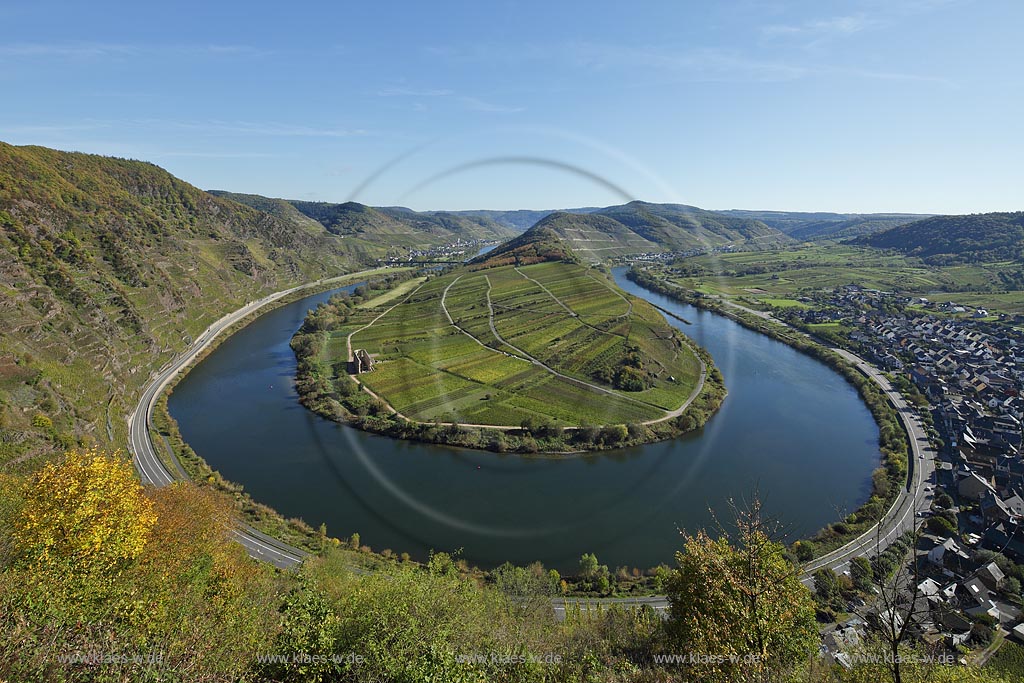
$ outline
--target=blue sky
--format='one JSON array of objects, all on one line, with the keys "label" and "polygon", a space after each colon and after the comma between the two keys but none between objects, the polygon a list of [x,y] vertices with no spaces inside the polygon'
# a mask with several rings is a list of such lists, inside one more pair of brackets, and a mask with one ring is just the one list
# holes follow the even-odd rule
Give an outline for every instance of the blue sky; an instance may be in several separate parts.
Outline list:
[{"label": "blue sky", "polygon": [[683,202],[708,208],[959,213],[1024,209],[1024,4],[1016,0],[861,0],[849,2],[562,2],[324,2],[29,2],[6,0],[0,7],[0,140],[142,159],[154,162],[199,187],[307,199],[410,206],[417,209],[548,208],[621,203],[622,195],[653,201]]}]

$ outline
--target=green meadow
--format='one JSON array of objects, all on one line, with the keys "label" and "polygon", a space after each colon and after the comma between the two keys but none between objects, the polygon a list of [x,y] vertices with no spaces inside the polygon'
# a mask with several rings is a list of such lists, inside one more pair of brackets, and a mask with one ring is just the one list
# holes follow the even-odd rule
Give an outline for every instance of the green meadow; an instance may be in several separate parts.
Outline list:
[{"label": "green meadow", "polygon": [[673,276],[673,280],[688,289],[729,297],[780,308],[805,307],[798,299],[802,295],[852,283],[867,288],[944,301],[953,300],[968,306],[983,307],[1010,314],[1024,312],[1024,293],[1021,289],[1024,265],[1015,261],[1008,261],[940,266],[928,264],[914,257],[862,247],[843,245],[814,245],[775,251],[746,252],[708,255],[686,260],[680,276]]},{"label": "green meadow", "polygon": [[547,419],[567,426],[635,423],[656,420],[679,408],[697,386],[701,364],[685,340],[647,303],[624,294],[602,272],[579,265],[549,262],[515,268],[510,266],[474,271],[461,270],[421,283],[395,305],[361,309],[331,331],[321,359],[336,368],[347,358],[349,335],[352,349],[364,349],[376,359],[374,371],[360,375],[359,381],[411,420],[518,426],[527,420]]}]

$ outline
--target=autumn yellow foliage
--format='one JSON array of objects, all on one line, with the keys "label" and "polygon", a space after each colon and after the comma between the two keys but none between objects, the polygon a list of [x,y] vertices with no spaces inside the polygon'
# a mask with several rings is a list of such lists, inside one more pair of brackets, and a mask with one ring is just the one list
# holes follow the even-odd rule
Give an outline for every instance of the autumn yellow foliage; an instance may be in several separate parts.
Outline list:
[{"label": "autumn yellow foliage", "polygon": [[156,519],[152,501],[144,495],[142,486],[136,480],[129,460],[117,454],[111,457],[93,448],[69,450],[63,461],[48,464],[29,481],[24,492],[24,502],[14,525],[14,541],[19,550],[18,564],[42,572],[70,567],[81,573],[108,573],[141,554]]}]

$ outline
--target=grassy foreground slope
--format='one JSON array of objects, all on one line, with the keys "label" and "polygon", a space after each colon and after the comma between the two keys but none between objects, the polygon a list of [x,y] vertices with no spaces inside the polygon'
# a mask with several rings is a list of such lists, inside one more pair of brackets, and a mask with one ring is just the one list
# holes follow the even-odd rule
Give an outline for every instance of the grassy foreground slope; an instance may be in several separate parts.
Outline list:
[{"label": "grassy foreground slope", "polygon": [[[536,563],[526,568],[504,565],[482,576],[445,553],[435,553],[425,567],[393,557],[368,574],[351,572],[352,552],[324,537],[323,550],[294,573],[278,573],[248,558],[228,533],[232,501],[186,482],[154,490],[138,486],[130,462],[91,451],[73,451],[32,477],[0,477],[0,680],[57,683],[109,681],[245,681],[254,682],[399,681],[547,683],[658,681],[856,683],[892,680],[880,665],[857,663],[851,671],[820,660],[814,599],[780,545],[746,522],[735,544],[699,533],[682,537],[677,569],[659,568],[658,576],[673,605],[664,619],[648,608],[569,609],[557,623],[551,601],[564,590],[559,574]],[[994,667],[924,666],[924,653],[906,649],[901,681],[941,683],[1007,683],[1018,678],[1015,657],[998,656]],[[587,554],[580,561],[580,580],[599,586],[618,583],[625,567],[613,572]],[[860,662],[882,662],[886,644],[873,638],[862,643]],[[695,652],[738,651],[739,667],[726,658],[677,659],[691,647]],[[118,492],[107,502],[89,493],[97,490]]]},{"label": "grassy foreground slope", "polygon": [[80,440],[123,444],[124,420],[135,393],[154,367],[161,365],[215,319],[266,292],[353,269],[359,258],[345,241],[312,224],[301,227],[249,207],[209,195],[148,163],[0,143],[0,388],[0,464],[6,468],[33,468],[39,457]]}]

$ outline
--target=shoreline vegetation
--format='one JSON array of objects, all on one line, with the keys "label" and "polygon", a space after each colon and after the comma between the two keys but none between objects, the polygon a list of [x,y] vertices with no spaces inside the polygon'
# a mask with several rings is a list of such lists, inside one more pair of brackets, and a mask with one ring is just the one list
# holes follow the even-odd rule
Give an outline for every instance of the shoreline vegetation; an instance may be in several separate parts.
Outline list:
[{"label": "shoreline vegetation", "polygon": [[349,286],[380,270],[372,269],[345,275],[346,280],[311,286],[283,297],[243,318],[214,338],[202,352],[167,385],[154,406],[150,431],[154,438],[158,455],[171,472],[184,472],[190,481],[202,487],[211,487],[232,498],[242,519],[258,530],[288,544],[313,553],[321,552],[329,540],[324,529],[316,530],[303,520],[295,518],[287,519],[276,510],[251,498],[241,485],[226,479],[191,448],[181,435],[177,422],[169,413],[168,401],[175,388],[190,371],[235,334],[265,314],[296,301],[322,292]]},{"label": "shoreline vegetation", "polygon": [[[640,445],[673,438],[701,428],[719,408],[726,394],[723,378],[706,351],[678,334],[681,346],[694,354],[704,368],[703,386],[695,382],[695,394],[680,415],[654,420],[590,425],[582,418],[575,425],[562,420],[533,416],[511,425],[467,425],[454,420],[416,420],[408,418],[383,400],[366,384],[353,378],[347,349],[340,349],[341,357],[329,358],[330,346],[344,340],[331,336],[359,311],[377,312],[375,306],[381,302],[394,302],[387,294],[396,289],[407,291],[414,272],[403,272],[372,279],[351,294],[339,294],[309,313],[303,326],[290,342],[297,359],[296,387],[302,405],[325,418],[376,434],[428,443],[505,453],[541,456],[567,456]],[[491,401],[492,393],[487,393],[483,399]]]},{"label": "shoreline vegetation", "polygon": [[642,270],[631,268],[626,276],[640,286],[678,301],[728,318],[747,328],[785,344],[822,362],[842,376],[855,388],[879,427],[879,445],[882,465],[873,472],[871,494],[866,502],[839,521],[828,525],[809,538],[792,543],[791,550],[798,562],[806,562],[828,553],[862,534],[885,515],[906,483],[908,474],[909,446],[905,432],[894,409],[876,384],[827,347],[808,339],[793,329],[724,305],[719,301],[670,284]]},{"label": "shoreline vegetation", "polygon": [[[436,552],[423,561],[417,561],[407,553],[386,548],[374,549],[362,541],[357,531],[348,536],[332,537],[324,525],[314,528],[303,519],[285,517],[275,509],[253,499],[240,484],[226,479],[190,447],[181,434],[177,422],[168,412],[167,402],[176,385],[199,363],[235,334],[263,315],[302,298],[368,279],[364,304],[391,290],[374,289],[370,279],[377,269],[352,273],[351,282],[338,282],[320,287],[311,287],[284,297],[244,318],[222,332],[164,390],[154,407],[151,431],[157,443],[158,454],[172,472],[182,469],[188,477],[187,481],[203,489],[210,489],[233,503],[234,510],[245,522],[276,539],[310,553],[321,562],[346,572],[390,572],[408,569],[426,570],[438,561],[448,562],[460,576],[482,585],[501,585],[512,577],[517,581],[539,581],[551,595],[571,598],[604,597],[643,597],[663,593],[672,570],[666,563],[647,568],[621,566],[612,568],[599,563],[593,554],[583,555],[577,573],[561,575],[538,562],[521,567],[507,562],[493,569],[484,570],[470,564],[455,553]],[[415,273],[389,267],[388,272],[397,284],[411,281]],[[178,467],[171,458],[168,450],[173,451]]]},{"label": "shoreline vegetation", "polygon": [[[361,543],[357,533],[348,538],[329,538],[326,528],[315,529],[302,519],[286,519],[275,510],[252,499],[239,484],[226,480],[184,441],[173,418],[167,412],[167,399],[176,384],[188,373],[186,369],[165,391],[155,407],[153,431],[173,451],[191,480],[202,486],[209,486],[231,496],[244,519],[261,531],[315,554],[340,553],[346,565],[375,569],[396,563],[419,566],[406,553],[399,554],[388,549],[376,551]],[[884,515],[902,484],[891,486],[888,468],[880,468],[873,477],[872,496],[866,504],[843,520],[830,525],[811,538],[798,541],[790,547],[791,559],[806,562],[844,544],[870,526],[870,514]],[[601,581],[587,581],[582,575],[562,577],[557,593],[568,596],[647,595],[662,592],[668,566],[661,565],[650,569],[622,568],[601,574],[607,578]],[[686,292],[672,289],[650,276],[635,278],[630,270],[630,279],[654,291],[727,317],[785,343],[797,338],[783,338],[785,329],[773,330],[766,321],[729,310],[713,301],[684,298]],[[353,281],[366,280],[364,287],[351,301],[355,305],[372,303],[395,287],[411,281],[417,274],[413,271],[392,271],[384,278],[365,277],[365,273],[353,274]],[[710,363],[705,388],[689,407],[705,415],[702,425],[717,409],[726,394],[720,372]],[[233,334],[270,310],[321,290],[312,289],[287,297],[241,321],[221,335],[192,364],[198,363]],[[456,558],[462,572],[483,577],[502,570],[479,570]],[[861,383],[869,390],[874,386],[847,364],[856,381],[851,382],[861,391]],[[884,498],[878,498],[879,470],[890,485]],[[711,360],[706,351],[697,346],[696,351],[702,359]],[[528,570],[535,573],[544,569],[534,565]],[[897,422],[897,436],[904,438]],[[364,391],[354,392],[371,399]],[[836,362],[846,364],[836,356]]]}]

